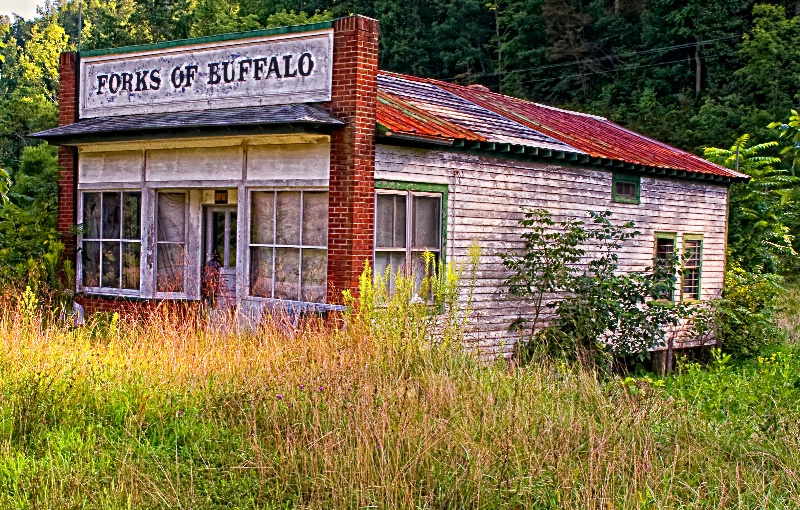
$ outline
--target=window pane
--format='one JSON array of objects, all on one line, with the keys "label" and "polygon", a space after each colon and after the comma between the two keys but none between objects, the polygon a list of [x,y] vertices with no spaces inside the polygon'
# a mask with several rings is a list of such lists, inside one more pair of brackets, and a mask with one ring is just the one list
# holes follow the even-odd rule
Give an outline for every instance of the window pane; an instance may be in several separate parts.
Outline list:
[{"label": "window pane", "polygon": [[120,288],[120,242],[114,241],[112,242],[105,242],[101,243],[102,259],[102,264],[101,287],[112,288]]},{"label": "window pane", "polygon": [[157,292],[183,292],[184,285],[185,250],[183,244],[158,244],[157,249]]},{"label": "window pane", "polygon": [[440,246],[440,199],[437,197],[413,197],[413,232],[412,247],[417,248],[426,248],[432,250],[438,250]]},{"label": "window pane", "polygon": [[[100,239],[100,193],[83,193],[83,222],[85,231],[84,238],[89,239]],[[99,254],[99,247],[97,252]]]},{"label": "window pane", "polygon": [[234,212],[229,214],[228,236],[229,242],[229,253],[227,267],[236,267],[237,247],[237,213]]},{"label": "window pane", "polygon": [[[426,274],[426,263],[423,252],[416,252],[411,254],[411,271],[415,281],[417,292],[421,289],[423,279]],[[430,264],[427,264],[427,273],[429,277],[433,276],[435,269],[435,265],[438,258],[438,254],[436,254]]]},{"label": "window pane", "polygon": [[123,217],[122,226],[124,239],[133,239],[137,240],[141,238],[141,193],[123,193]]},{"label": "window pane", "polygon": [[695,267],[699,265],[700,241],[698,240],[686,240],[686,258],[685,265],[689,267]]},{"label": "window pane", "polygon": [[690,299],[699,299],[699,282],[700,274],[699,269],[690,269],[684,271],[683,293],[685,298]]},{"label": "window pane", "polygon": [[251,267],[250,271],[251,295],[259,297],[272,298],[272,266],[273,248],[255,247],[251,249]]},{"label": "window pane", "polygon": [[328,192],[304,192],[303,197],[303,237],[302,244],[305,246],[327,246],[328,216]]},{"label": "window pane", "polygon": [[393,243],[394,215],[394,209],[395,195],[377,194],[376,204],[375,230],[376,228],[376,248],[381,247],[395,247]]},{"label": "window pane", "polygon": [[388,268],[389,288],[392,292],[395,287],[395,283],[398,272],[404,268],[405,264],[405,253],[401,252],[376,252],[374,266],[374,274],[382,279],[386,279]]},{"label": "window pane", "polygon": [[186,194],[182,193],[160,193],[158,196],[158,213],[157,217],[158,225],[158,241],[181,242],[185,241],[185,210]]},{"label": "window pane", "polygon": [[125,289],[139,290],[140,286],[140,243],[136,242],[123,242],[122,265],[122,288]]},{"label": "window pane", "polygon": [[82,245],[83,285],[87,287],[100,287],[100,242],[96,241],[84,241]]},{"label": "window pane", "polygon": [[274,208],[274,192],[252,192],[251,219],[251,244],[274,244],[273,234]]},{"label": "window pane", "polygon": [[110,193],[103,193],[102,210],[102,239],[120,239],[121,234],[120,227],[120,193],[116,192]]},{"label": "window pane", "polygon": [[664,260],[670,255],[674,254],[675,244],[675,240],[672,238],[656,238],[656,259],[660,260]]},{"label": "window pane", "polygon": [[300,250],[292,248],[276,248],[275,267],[275,293],[274,297],[280,299],[299,300],[299,272],[300,262],[299,260]]},{"label": "window pane", "polygon": [[211,225],[212,230],[211,249],[211,253],[217,255],[220,263],[224,265],[225,261],[224,243],[225,243],[225,212],[212,212]]},{"label": "window pane", "polygon": [[327,275],[327,250],[304,249],[302,255],[302,300],[312,302],[325,302],[326,285]]},{"label": "window pane", "polygon": [[300,192],[278,192],[277,201],[277,222],[276,243],[280,245],[300,245],[300,223],[301,219],[300,206]]}]

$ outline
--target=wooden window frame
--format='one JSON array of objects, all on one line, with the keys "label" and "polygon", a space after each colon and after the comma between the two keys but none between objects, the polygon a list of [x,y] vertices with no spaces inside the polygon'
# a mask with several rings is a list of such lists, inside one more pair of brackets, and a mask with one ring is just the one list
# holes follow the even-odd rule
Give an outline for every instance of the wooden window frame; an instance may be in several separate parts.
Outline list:
[{"label": "wooden window frame", "polygon": [[[612,179],[611,194],[613,202],[640,205],[641,189],[641,176],[628,174],[618,173],[612,173]],[[619,195],[617,192],[617,183],[621,183],[634,184],[636,192],[634,197],[626,195]]]},{"label": "wooden window frame", "polygon": [[[658,241],[661,239],[669,239],[673,241],[673,254],[676,254],[678,245],[677,238],[677,232],[654,232],[653,253],[653,260],[654,266],[658,261]],[[657,301],[670,302],[675,302],[675,287],[673,284],[669,298],[658,298]]]},{"label": "wooden window frame", "polygon": [[[682,245],[683,251],[683,262],[681,270],[681,286],[680,291],[681,301],[686,302],[697,302],[702,300],[702,275],[704,239],[702,234],[691,233],[683,235]],[[687,297],[684,291],[684,285],[687,272],[691,270],[697,270],[697,291],[696,295]],[[697,265],[688,267],[686,265],[687,259],[686,255],[688,241],[699,241],[697,260]]]},{"label": "wooden window frame", "polygon": [[[247,289],[247,299],[260,300],[267,302],[279,302],[312,303],[325,304],[327,300],[327,278],[326,282],[326,288],[321,301],[301,301],[302,293],[302,249],[324,250],[326,257],[326,268],[329,263],[330,225],[328,227],[325,246],[303,244],[302,228],[304,211],[304,193],[308,192],[315,193],[327,193],[330,202],[330,191],[328,187],[317,187],[311,186],[297,188],[282,187],[266,188],[249,188],[247,195],[247,216],[244,222],[246,230],[245,238],[247,242],[244,256],[245,260],[244,265],[245,282]],[[277,192],[301,192],[300,231],[300,244],[296,245],[277,244]],[[288,300],[275,297],[275,261],[277,248],[300,249],[300,256],[298,280],[298,300]],[[253,219],[253,193],[264,193],[262,192],[272,193],[275,200],[273,210],[273,244],[252,243],[253,236],[251,224]],[[252,248],[272,248],[272,266],[271,297],[253,295],[251,276]]]},{"label": "wooden window frame", "polygon": [[[439,222],[440,226],[440,244],[438,252],[439,259],[446,264],[447,234],[447,211],[449,195],[449,186],[445,184],[436,184],[418,183],[403,181],[376,180],[375,185],[374,212],[377,211],[377,199],[379,194],[388,194],[405,195],[407,211],[406,218],[406,230],[407,238],[405,252],[406,260],[410,262],[411,254],[421,251],[412,248],[410,240],[413,227],[413,196],[436,196],[440,198]],[[377,220],[375,226],[373,236],[373,265],[375,260],[376,253],[390,250],[382,250],[377,247]]]},{"label": "wooden window frame", "polygon": [[[115,188],[113,189],[81,189],[78,194],[78,201],[77,208],[79,232],[77,242],[79,249],[76,267],[76,287],[78,291],[86,294],[129,297],[140,297],[142,292],[143,276],[143,265],[144,227],[143,223],[144,209],[144,194],[142,189],[133,189]],[[108,241],[120,243],[120,287],[87,286],[83,284],[84,273],[83,254],[83,241],[100,242]],[[120,238],[104,238],[102,231],[102,197],[104,193],[115,193],[120,195],[120,208],[124,207],[124,193],[139,193],[139,239],[130,239],[122,237],[124,213],[120,210]],[[122,289],[122,245],[126,242],[138,242],[140,251],[139,264],[140,275],[139,280],[139,289]],[[84,226],[85,221],[84,214],[84,195],[93,193],[100,194],[100,223],[101,233],[98,239],[86,238]],[[100,260],[99,269],[102,282],[102,247],[99,254]]]},{"label": "wooden window frame", "polygon": [[183,271],[184,279],[182,292],[170,292],[158,291],[158,255],[159,245],[166,244],[181,244],[176,242],[159,241],[158,236],[158,224],[160,197],[161,194],[185,194],[184,209],[184,240],[182,244],[184,245],[184,252],[188,254],[189,247],[190,223],[189,213],[191,196],[188,190],[180,190],[164,189],[155,191],[155,206],[152,211],[154,231],[152,241],[153,245],[153,264],[152,283],[155,297],[162,299],[185,299],[187,295],[190,261],[187,256],[186,264]]}]

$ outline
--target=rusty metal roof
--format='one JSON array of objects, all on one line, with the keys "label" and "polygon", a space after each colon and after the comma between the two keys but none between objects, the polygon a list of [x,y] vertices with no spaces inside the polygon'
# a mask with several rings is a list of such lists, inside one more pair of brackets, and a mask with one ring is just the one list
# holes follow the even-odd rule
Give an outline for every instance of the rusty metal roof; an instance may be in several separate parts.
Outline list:
[{"label": "rusty metal roof", "polygon": [[[633,165],[647,169],[672,170],[736,180],[747,179],[745,175],[707,161],[697,156],[631,131],[602,117],[552,107],[494,93],[483,87],[466,87],[436,80],[384,72],[378,78],[379,91],[385,102],[379,104],[378,123],[393,132],[413,134],[415,130],[429,137],[476,140],[467,136],[459,136],[453,126],[463,128],[467,133],[482,136],[486,141],[557,150],[570,154]],[[447,121],[448,130],[440,129],[436,123],[424,121],[426,116]],[[414,107],[416,115],[412,117],[404,113],[404,108]],[[385,125],[381,119],[391,119],[391,126]]]}]

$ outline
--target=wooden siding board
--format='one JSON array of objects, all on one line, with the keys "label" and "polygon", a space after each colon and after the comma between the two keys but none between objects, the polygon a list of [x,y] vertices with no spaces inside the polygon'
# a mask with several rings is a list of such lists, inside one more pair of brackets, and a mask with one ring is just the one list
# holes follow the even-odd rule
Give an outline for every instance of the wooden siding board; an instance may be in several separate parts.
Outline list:
[{"label": "wooden siding board", "polygon": [[726,223],[727,187],[717,184],[642,177],[640,205],[611,202],[612,172],[595,169],[520,161],[479,155],[379,145],[376,152],[376,178],[427,183],[449,183],[448,260],[464,263],[468,248],[476,241],[481,248],[482,256],[474,287],[474,325],[470,339],[472,347],[508,354],[518,336],[508,328],[515,319],[531,312],[529,304],[502,291],[503,283],[508,274],[498,253],[522,248],[520,220],[523,216],[522,208],[547,208],[558,220],[572,216],[586,219],[588,210],[611,210],[616,221],[634,221],[640,236],[626,244],[620,255],[620,267],[625,270],[642,270],[652,265],[654,232],[678,231],[678,242],[682,243],[682,234],[699,233],[704,235],[702,292],[704,300],[720,294],[723,279]]}]

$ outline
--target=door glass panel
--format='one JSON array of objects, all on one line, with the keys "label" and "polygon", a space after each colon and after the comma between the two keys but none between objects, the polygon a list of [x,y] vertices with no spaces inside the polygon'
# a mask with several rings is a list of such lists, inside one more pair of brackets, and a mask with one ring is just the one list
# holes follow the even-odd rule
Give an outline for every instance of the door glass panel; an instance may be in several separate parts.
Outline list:
[{"label": "door glass panel", "polygon": [[91,239],[100,239],[100,193],[83,193],[83,214],[84,238]]},{"label": "door glass panel", "polygon": [[413,221],[413,234],[412,247],[433,250],[439,250],[439,231],[440,227],[439,210],[439,197],[413,197],[414,212]]},{"label": "door glass panel", "polygon": [[101,242],[102,260],[102,268],[101,287],[120,288],[120,241]]},{"label": "door glass panel", "polygon": [[299,261],[300,250],[293,248],[276,248],[275,265],[275,298],[291,300],[299,300],[299,279],[300,259]]},{"label": "door glass panel", "polygon": [[300,202],[300,192],[278,192],[277,197],[277,222],[276,243],[280,245],[300,245],[300,223],[301,219]]},{"label": "door glass panel", "polygon": [[213,211],[211,214],[211,254],[212,256],[216,254],[220,263],[225,264],[225,212],[217,211]]},{"label": "door glass panel", "polygon": [[100,287],[100,242],[94,241],[84,241],[82,247],[83,279],[83,285],[87,287]]},{"label": "door glass panel", "polygon": [[251,221],[251,244],[274,244],[273,232],[274,220],[274,192],[252,192],[252,198]]},{"label": "door glass panel", "polygon": [[304,249],[302,253],[302,301],[321,302],[325,297],[327,272],[327,250]]},{"label": "door glass panel", "polygon": [[303,196],[303,246],[327,246],[328,214],[328,192],[305,192]]},{"label": "door glass panel", "polygon": [[236,267],[237,241],[237,213],[233,212],[229,213],[228,232],[228,239],[229,245],[228,260],[226,266],[229,267]]},{"label": "door glass panel", "polygon": [[[102,235],[103,239],[120,239],[121,234],[120,227],[120,195],[117,191],[110,193],[103,193],[102,218]],[[103,286],[109,286],[104,282]]]},{"label": "door glass panel", "polygon": [[255,296],[268,298],[272,297],[272,270],[273,248],[263,247],[253,247],[251,250],[251,267],[250,271],[251,295]]}]

